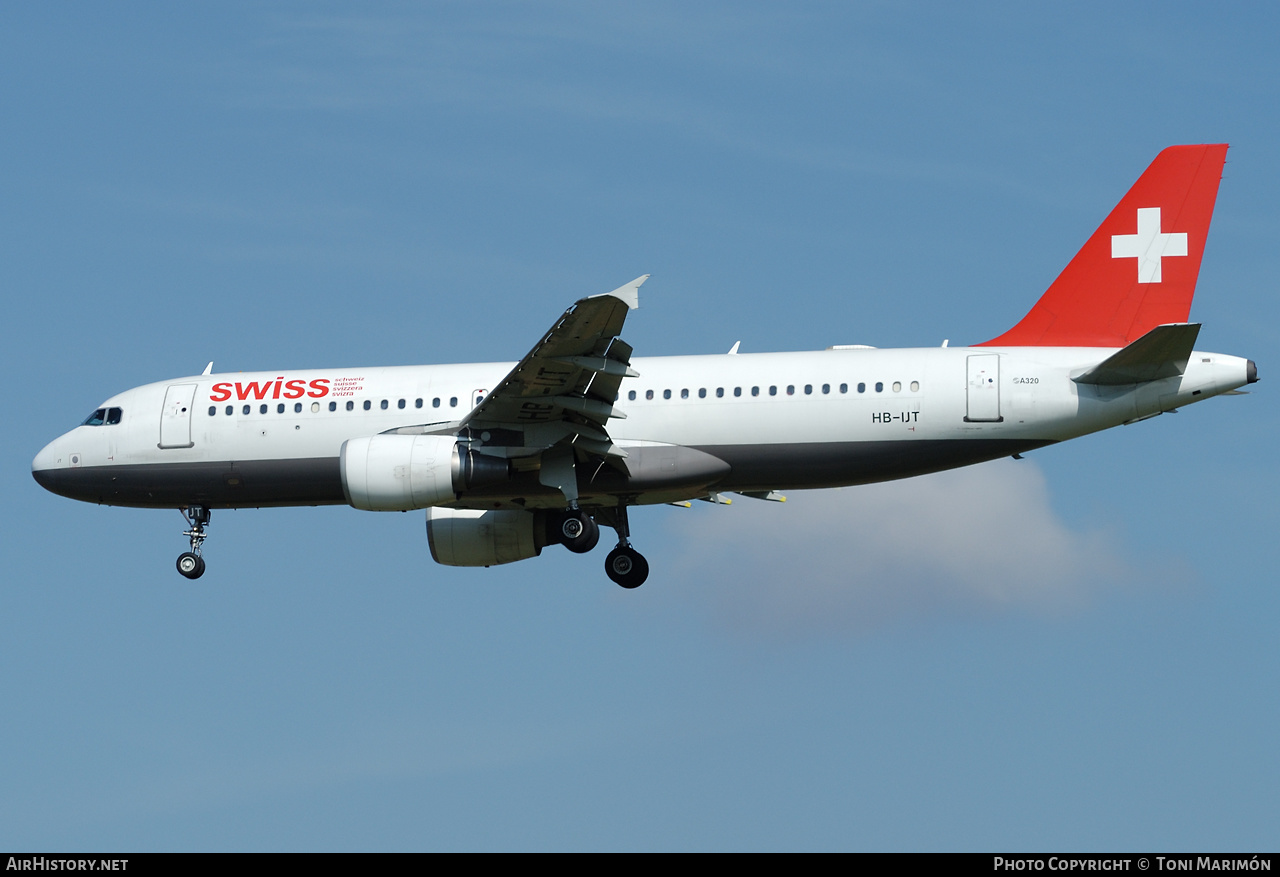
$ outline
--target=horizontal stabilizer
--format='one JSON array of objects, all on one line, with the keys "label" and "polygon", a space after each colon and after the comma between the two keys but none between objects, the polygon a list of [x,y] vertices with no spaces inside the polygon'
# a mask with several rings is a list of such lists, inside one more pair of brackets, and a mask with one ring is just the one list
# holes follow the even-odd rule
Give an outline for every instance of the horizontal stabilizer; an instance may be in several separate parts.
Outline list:
[{"label": "horizontal stabilizer", "polygon": [[1073,380],[1079,383],[1102,385],[1119,385],[1141,383],[1184,374],[1201,325],[1193,323],[1159,325]]}]

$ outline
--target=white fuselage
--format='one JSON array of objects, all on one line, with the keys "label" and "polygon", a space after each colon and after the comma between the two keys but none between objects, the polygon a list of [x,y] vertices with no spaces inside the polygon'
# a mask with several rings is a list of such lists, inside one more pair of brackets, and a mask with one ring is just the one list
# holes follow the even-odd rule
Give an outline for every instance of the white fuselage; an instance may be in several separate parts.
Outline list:
[{"label": "white fuselage", "polygon": [[[720,491],[828,487],[904,477],[1004,456],[1140,419],[1237,388],[1248,382],[1247,359],[1195,351],[1182,376],[1119,387],[1077,383],[1071,379],[1115,352],[1109,348],[1011,348],[835,349],[811,352],[636,358],[631,364],[640,376],[623,380],[609,434],[623,450],[658,445],[697,449],[729,464],[714,484],[681,485],[677,472],[662,489],[636,491],[629,501],[660,502]],[[511,363],[472,364],[200,375],[145,385],[114,396],[102,407],[120,409],[119,423],[77,427],[49,444],[32,463],[38,481],[56,492],[88,501],[119,505],[177,507],[198,503],[219,507],[344,503],[337,477],[337,458],[346,440],[412,427],[456,423],[513,369]],[[526,488],[459,496],[455,505],[494,508]]]}]

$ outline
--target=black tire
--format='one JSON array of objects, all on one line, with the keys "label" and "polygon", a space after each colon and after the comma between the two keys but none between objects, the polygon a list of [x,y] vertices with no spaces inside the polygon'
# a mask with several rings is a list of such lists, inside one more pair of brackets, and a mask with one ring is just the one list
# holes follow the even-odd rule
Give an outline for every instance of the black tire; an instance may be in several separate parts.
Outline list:
[{"label": "black tire", "polygon": [[599,527],[591,516],[581,511],[567,512],[561,520],[557,529],[557,535],[561,543],[572,552],[581,554],[590,552],[599,542]]},{"label": "black tire", "polygon": [[607,555],[605,566],[606,572],[611,581],[626,589],[638,588],[646,581],[649,573],[649,565],[643,555],[628,546],[618,546]]},{"label": "black tire", "polygon": [[205,572],[205,563],[202,557],[190,552],[185,552],[178,557],[176,565],[180,574],[189,579],[197,579]]}]

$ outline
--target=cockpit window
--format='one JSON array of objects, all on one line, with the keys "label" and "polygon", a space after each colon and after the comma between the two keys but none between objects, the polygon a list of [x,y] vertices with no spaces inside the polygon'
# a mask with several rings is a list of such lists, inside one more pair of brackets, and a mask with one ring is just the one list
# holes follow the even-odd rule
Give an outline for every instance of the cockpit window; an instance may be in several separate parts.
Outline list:
[{"label": "cockpit window", "polygon": [[122,417],[122,409],[114,407],[110,408],[100,408],[95,410],[81,425],[89,426],[112,425],[120,424]]}]

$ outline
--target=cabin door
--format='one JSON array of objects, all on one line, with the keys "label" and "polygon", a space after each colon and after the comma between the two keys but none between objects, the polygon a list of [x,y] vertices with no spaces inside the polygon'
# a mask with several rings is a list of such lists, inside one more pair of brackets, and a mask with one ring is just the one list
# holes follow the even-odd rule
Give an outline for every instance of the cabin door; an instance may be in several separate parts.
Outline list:
[{"label": "cabin door", "polygon": [[191,435],[192,406],[197,384],[180,384],[167,387],[161,418],[159,447],[163,449],[174,448],[189,448],[194,446]]}]

